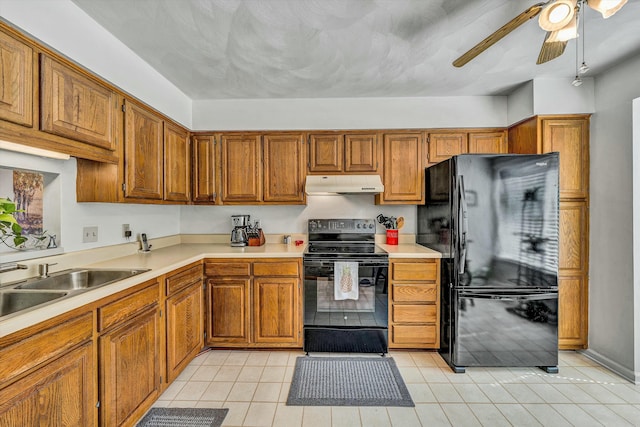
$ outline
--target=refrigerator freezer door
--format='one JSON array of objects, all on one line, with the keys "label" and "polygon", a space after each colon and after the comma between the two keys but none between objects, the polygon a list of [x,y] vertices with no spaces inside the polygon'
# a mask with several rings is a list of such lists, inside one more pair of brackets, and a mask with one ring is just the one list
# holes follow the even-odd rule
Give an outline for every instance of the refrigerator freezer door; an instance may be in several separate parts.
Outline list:
[{"label": "refrigerator freezer door", "polygon": [[457,308],[456,319],[457,329],[452,352],[452,364],[459,366],[535,366],[544,367],[552,371],[556,368],[558,362],[557,311],[558,296],[557,291],[512,292],[502,293],[491,290],[481,291],[453,290],[453,303]]}]

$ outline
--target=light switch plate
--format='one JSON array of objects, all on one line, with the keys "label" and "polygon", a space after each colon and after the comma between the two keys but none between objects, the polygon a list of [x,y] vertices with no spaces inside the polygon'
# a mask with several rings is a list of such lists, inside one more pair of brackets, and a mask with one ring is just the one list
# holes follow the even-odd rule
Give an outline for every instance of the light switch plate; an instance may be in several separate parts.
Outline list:
[{"label": "light switch plate", "polygon": [[93,226],[89,227],[83,227],[83,243],[87,243],[96,242],[98,241],[98,227],[96,226]]}]

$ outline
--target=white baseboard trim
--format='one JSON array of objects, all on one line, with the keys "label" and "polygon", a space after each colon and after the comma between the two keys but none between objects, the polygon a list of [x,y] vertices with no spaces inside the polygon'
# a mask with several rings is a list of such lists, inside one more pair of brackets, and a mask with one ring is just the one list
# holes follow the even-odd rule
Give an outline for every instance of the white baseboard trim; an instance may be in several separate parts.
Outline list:
[{"label": "white baseboard trim", "polygon": [[579,352],[580,353],[599,364],[617,374],[635,384],[640,384],[640,372],[636,372],[623,366],[617,362],[591,349],[587,349]]}]

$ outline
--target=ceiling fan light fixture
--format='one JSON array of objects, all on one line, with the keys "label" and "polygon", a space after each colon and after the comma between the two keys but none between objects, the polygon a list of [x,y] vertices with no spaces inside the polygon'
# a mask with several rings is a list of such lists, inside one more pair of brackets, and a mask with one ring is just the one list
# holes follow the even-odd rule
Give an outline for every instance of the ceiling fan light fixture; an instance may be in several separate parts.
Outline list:
[{"label": "ceiling fan light fixture", "polygon": [[587,3],[589,7],[601,13],[605,19],[613,15],[624,6],[627,2],[627,0],[588,0]]},{"label": "ceiling fan light fixture", "polygon": [[565,42],[569,40],[574,39],[578,37],[578,28],[577,15],[574,15],[571,21],[564,27],[556,31],[552,31],[546,41],[549,42]]},{"label": "ceiling fan light fixture", "polygon": [[583,82],[580,76],[578,75],[577,74],[571,84],[575,87],[581,86]]},{"label": "ceiling fan light fixture", "polygon": [[543,30],[551,32],[559,30],[563,28],[574,18],[577,0],[557,0],[550,3],[540,12],[539,19],[539,25]]},{"label": "ceiling fan light fixture", "polygon": [[584,74],[588,72],[590,68],[589,67],[586,63],[586,62],[583,61],[581,65],[578,70],[579,74]]}]

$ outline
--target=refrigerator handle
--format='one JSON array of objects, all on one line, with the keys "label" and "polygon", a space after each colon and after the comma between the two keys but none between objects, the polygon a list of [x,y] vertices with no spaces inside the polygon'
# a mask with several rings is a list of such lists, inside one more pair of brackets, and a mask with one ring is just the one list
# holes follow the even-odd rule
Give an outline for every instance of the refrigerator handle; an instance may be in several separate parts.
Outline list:
[{"label": "refrigerator handle", "polygon": [[458,178],[458,196],[459,200],[458,213],[459,243],[459,247],[458,249],[460,253],[458,270],[459,274],[463,274],[465,271],[467,244],[468,221],[467,216],[467,207],[464,184],[464,178],[461,174]]}]

